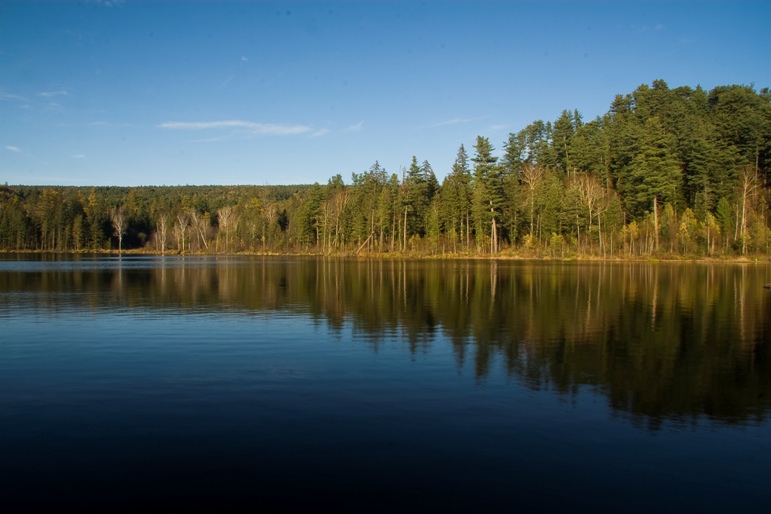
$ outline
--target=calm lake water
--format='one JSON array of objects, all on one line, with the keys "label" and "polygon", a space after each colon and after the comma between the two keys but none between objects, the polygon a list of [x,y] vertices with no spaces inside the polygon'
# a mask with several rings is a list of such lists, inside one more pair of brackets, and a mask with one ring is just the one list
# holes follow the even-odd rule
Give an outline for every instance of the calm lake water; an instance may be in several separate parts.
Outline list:
[{"label": "calm lake water", "polygon": [[360,511],[545,510],[551,507],[622,511],[765,511],[771,500],[771,292],[761,286],[771,281],[768,265],[545,263],[470,261],[427,262],[245,257],[67,257],[0,255],[0,496],[4,504],[61,503],[244,505],[252,508],[296,506]]}]

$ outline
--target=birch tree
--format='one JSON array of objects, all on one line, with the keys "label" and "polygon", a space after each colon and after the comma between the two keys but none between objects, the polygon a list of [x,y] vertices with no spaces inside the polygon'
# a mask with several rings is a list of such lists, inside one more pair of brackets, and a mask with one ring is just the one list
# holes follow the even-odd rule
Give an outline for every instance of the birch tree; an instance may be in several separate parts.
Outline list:
[{"label": "birch tree", "polygon": [[123,206],[110,208],[110,218],[114,236],[118,237],[119,247],[119,253],[122,252],[122,239],[128,227],[128,219]]}]

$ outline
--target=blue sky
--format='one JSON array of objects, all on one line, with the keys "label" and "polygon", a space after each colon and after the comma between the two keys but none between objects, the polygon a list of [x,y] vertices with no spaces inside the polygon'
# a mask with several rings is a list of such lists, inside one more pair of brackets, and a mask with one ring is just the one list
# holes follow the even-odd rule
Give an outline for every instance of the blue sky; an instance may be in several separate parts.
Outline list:
[{"label": "blue sky", "polygon": [[771,2],[639,1],[573,2],[476,1],[222,2],[141,1],[19,2],[5,0],[0,5],[0,183],[37,185],[300,184],[326,181],[339,172],[348,184],[352,173],[367,170],[376,160],[392,174],[409,165],[413,155],[430,162],[440,181],[449,171],[461,143],[471,152],[477,135],[488,137],[499,155],[510,132],[517,132],[534,120],[554,121],[564,109],[578,109],[587,121],[606,112],[615,94],[625,94],[660,77],[672,87],[753,84],[757,90],[771,85]]}]

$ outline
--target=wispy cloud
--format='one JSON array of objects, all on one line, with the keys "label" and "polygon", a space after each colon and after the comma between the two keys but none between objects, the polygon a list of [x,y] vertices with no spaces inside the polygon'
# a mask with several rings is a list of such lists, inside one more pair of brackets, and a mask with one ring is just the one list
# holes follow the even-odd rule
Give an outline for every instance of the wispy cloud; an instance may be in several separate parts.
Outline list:
[{"label": "wispy cloud", "polygon": [[69,95],[67,91],[62,89],[57,91],[44,91],[36,94],[30,98],[0,90],[0,101],[12,102],[17,103],[20,108],[41,111],[39,110],[47,111],[51,109],[60,107],[53,99],[57,97]]},{"label": "wispy cloud", "polygon": [[490,125],[487,129],[488,132],[497,132],[505,129],[507,125],[503,124],[492,124],[494,125]]},{"label": "wispy cloud", "polygon": [[85,126],[96,127],[102,127],[117,128],[130,127],[133,125],[129,123],[118,123],[101,120],[97,121],[87,122]]},{"label": "wispy cloud", "polygon": [[345,129],[344,128],[344,132],[358,132],[362,130],[363,128],[364,122],[363,120],[358,123],[354,125],[350,126]]},{"label": "wispy cloud", "polygon": [[11,101],[24,102],[28,101],[23,97],[15,94],[8,93],[3,91],[0,91],[0,100],[5,101]]},{"label": "wispy cloud", "polygon": [[49,163],[40,159],[16,146],[10,145],[5,145],[5,149],[11,152],[23,155],[27,158],[29,158],[37,162],[45,165],[49,165]]},{"label": "wispy cloud", "polygon": [[250,60],[245,56],[241,56],[240,61],[244,63],[248,62]]},{"label": "wispy cloud", "polygon": [[89,0],[93,3],[103,5],[107,7],[111,7],[116,6],[122,4],[126,0]]},{"label": "wispy cloud", "polygon": [[84,154],[76,154],[71,157],[75,159],[80,159],[84,160],[86,159],[86,155]]},{"label": "wispy cloud", "polygon": [[632,30],[638,33],[644,33],[652,31],[656,32],[661,31],[666,29],[665,25],[659,23],[653,26],[643,25],[632,25]]},{"label": "wispy cloud", "polygon": [[46,98],[51,98],[59,96],[66,96],[70,94],[67,91],[62,89],[63,90],[53,91],[49,91],[38,93],[38,96]]},{"label": "wispy cloud", "polygon": [[219,121],[191,122],[184,122],[172,121],[161,123],[160,128],[175,130],[213,130],[230,129],[248,133],[253,135],[282,136],[300,135],[310,133],[313,129],[307,125],[297,124],[279,124],[261,123],[239,120],[221,120]]},{"label": "wispy cloud", "polygon": [[310,137],[316,138],[314,137],[320,137],[325,135],[329,133],[331,131],[328,129],[319,129],[310,135]]},{"label": "wispy cloud", "polygon": [[457,125],[479,121],[487,118],[490,116],[479,116],[481,117],[465,118],[455,118],[439,122],[432,124],[426,126],[426,128],[434,128],[446,126]]}]

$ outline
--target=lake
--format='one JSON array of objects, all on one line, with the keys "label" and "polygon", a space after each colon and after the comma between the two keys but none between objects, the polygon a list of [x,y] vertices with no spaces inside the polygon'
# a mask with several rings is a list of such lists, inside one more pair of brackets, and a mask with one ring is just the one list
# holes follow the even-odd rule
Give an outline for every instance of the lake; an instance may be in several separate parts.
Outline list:
[{"label": "lake", "polygon": [[0,254],[0,495],[5,505],[226,505],[276,509],[332,507],[339,511],[499,511],[568,508],[608,511],[765,511],[771,499],[771,292],[761,286],[771,281],[771,267],[765,264],[619,263],[364,260],[285,257],[115,257]]}]

